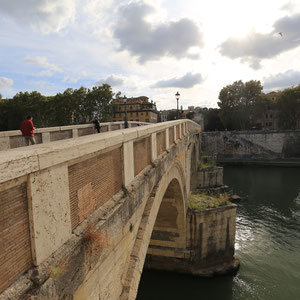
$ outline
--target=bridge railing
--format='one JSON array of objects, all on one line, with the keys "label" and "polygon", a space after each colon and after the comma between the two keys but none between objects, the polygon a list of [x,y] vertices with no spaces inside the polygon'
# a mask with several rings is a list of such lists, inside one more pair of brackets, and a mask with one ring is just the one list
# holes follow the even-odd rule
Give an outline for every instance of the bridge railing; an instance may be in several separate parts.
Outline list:
[{"label": "bridge railing", "polygon": [[0,274],[6,274],[0,277],[0,293],[33,265],[39,265],[48,258],[68,240],[72,237],[73,230],[97,209],[107,210],[113,196],[119,192],[123,186],[128,186],[137,175],[166,151],[177,144],[182,139],[188,135],[200,132],[200,126],[189,120],[178,120],[163,123],[107,132],[97,135],[89,135],[74,139],[68,139],[0,152],[0,225],[0,243],[1,247],[0,260]]},{"label": "bridge railing", "polygon": [[[94,134],[94,124],[83,124],[81,125],[74,125],[53,127],[41,128],[34,129],[36,144],[52,142],[54,141],[72,138],[88,135]],[[24,137],[22,135],[20,130],[14,130],[12,131],[0,131],[0,151],[26,146]],[[106,122],[101,124],[101,132],[113,131],[125,128],[124,127],[124,122]],[[142,122],[128,121],[129,128],[138,126],[143,125],[149,125],[149,123]]]}]

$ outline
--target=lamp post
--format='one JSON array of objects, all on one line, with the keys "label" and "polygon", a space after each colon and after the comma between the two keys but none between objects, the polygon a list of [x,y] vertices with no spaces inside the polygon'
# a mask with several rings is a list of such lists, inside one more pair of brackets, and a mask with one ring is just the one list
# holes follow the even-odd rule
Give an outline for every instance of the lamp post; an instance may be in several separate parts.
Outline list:
[{"label": "lamp post", "polygon": [[177,90],[177,93],[175,95],[177,102],[177,119],[179,119],[179,108],[178,103],[180,96],[179,92]]},{"label": "lamp post", "polygon": [[127,112],[127,99],[125,95],[124,94],[123,100],[125,108],[125,117],[124,124],[124,128],[128,128]]}]

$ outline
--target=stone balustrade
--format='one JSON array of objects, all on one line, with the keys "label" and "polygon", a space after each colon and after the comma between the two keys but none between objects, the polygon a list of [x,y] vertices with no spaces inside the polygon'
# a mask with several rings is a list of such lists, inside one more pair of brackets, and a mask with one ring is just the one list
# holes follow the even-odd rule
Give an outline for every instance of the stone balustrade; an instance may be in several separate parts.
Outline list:
[{"label": "stone balustrade", "polygon": [[[46,143],[66,139],[79,137],[87,135],[90,135],[94,133],[94,124],[83,124],[81,125],[77,125],[63,126],[43,128],[38,128],[34,131],[37,144]],[[22,135],[20,130],[14,130],[12,131],[0,131],[0,151],[26,146],[25,141]],[[124,122],[107,122],[105,123],[101,123],[101,132],[113,131],[115,130],[124,129]],[[129,128],[139,126],[148,125],[149,123],[130,121],[128,121]]]}]

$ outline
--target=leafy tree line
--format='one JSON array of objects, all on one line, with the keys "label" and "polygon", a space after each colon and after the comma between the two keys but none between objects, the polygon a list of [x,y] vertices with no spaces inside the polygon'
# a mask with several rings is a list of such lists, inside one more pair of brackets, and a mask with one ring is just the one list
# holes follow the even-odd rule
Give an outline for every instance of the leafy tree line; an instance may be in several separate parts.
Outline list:
[{"label": "leafy tree line", "polygon": [[258,119],[262,117],[265,112],[272,110],[277,111],[279,128],[284,129],[295,129],[300,118],[300,86],[288,88],[282,91],[277,93],[274,99],[262,93],[263,87],[259,81],[252,80],[247,82],[237,81],[221,89],[219,96],[218,109],[207,109],[203,111],[205,123],[205,130],[209,131],[226,129],[231,130],[248,130],[254,128],[257,124]]},{"label": "leafy tree line", "polygon": [[78,89],[67,88],[63,93],[59,93],[54,96],[44,96],[38,92],[23,92],[17,93],[12,99],[4,99],[0,96],[0,131],[15,130],[20,128],[20,123],[25,119],[27,115],[32,115],[34,120],[34,125],[38,128],[46,127],[88,123],[96,116],[103,122],[110,121],[114,110],[113,97],[120,97],[120,92],[114,95],[111,88],[107,83],[90,89],[82,87]]}]

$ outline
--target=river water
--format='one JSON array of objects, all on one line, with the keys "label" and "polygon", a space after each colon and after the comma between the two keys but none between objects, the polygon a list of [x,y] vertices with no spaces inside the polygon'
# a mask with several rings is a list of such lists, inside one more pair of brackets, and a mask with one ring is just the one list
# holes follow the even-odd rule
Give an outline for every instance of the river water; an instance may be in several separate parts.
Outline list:
[{"label": "river water", "polygon": [[210,279],[201,279],[195,277],[165,272],[149,271],[144,271],[141,280],[137,300],[180,300],[184,299],[227,300],[300,300],[300,168],[270,167],[233,167],[225,166],[224,171],[224,183],[230,186],[233,192],[243,197],[243,201],[238,204],[236,234],[236,256],[241,260],[241,267],[236,277],[229,276]]}]

